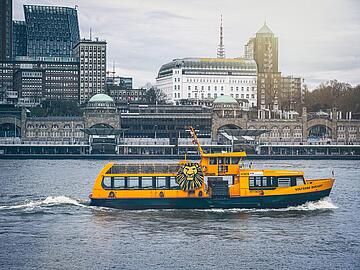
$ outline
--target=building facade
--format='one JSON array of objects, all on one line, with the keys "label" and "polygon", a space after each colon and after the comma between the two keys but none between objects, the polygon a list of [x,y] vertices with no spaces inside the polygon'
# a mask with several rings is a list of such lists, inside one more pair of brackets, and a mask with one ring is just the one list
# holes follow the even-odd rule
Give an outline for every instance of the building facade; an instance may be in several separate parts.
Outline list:
[{"label": "building facade", "polygon": [[[0,105],[0,142],[9,141],[6,145],[15,144],[10,153],[20,154],[73,153],[78,147],[89,149],[84,152],[91,153],[150,154],[196,154],[196,146],[192,144],[192,139],[187,128],[190,125],[194,127],[206,152],[210,149],[218,151],[229,150],[229,145],[236,150],[245,148],[253,152],[256,144],[243,143],[238,136],[257,136],[256,142],[261,144],[261,153],[268,154],[282,146],[293,145],[292,154],[343,154],[352,155],[354,146],[360,144],[360,120],[352,118],[350,112],[344,113],[333,110],[326,112],[308,113],[304,107],[301,115],[289,118],[275,118],[259,119],[250,111],[243,111],[236,100],[229,96],[220,96],[213,102],[214,108],[195,106],[159,105],[129,105],[127,111],[120,112],[116,107],[113,98],[103,94],[97,94],[91,98],[84,108],[84,114],[80,117],[32,117],[23,109],[8,105]],[[4,144],[0,144],[0,151],[4,151]],[[278,154],[284,154],[287,150],[282,149]],[[231,138],[234,134],[237,139]],[[325,153],[321,150],[326,148]]]},{"label": "building facade", "polygon": [[80,63],[80,104],[86,103],[93,95],[106,92],[106,41],[82,39],[74,48],[74,54]]},{"label": "building facade", "polygon": [[257,68],[254,60],[248,60],[240,58],[229,59],[215,58],[184,58],[174,60],[162,66],[159,71],[156,81],[156,86],[165,93],[170,101],[179,104],[183,100],[213,100],[222,95],[228,95],[238,99],[246,99],[251,107],[256,107],[257,101]]},{"label": "building facade", "polygon": [[12,0],[2,0],[0,3],[0,38],[1,36],[0,45],[0,61],[8,61],[12,60],[12,34],[13,36],[12,27]]},{"label": "building facade", "polygon": [[258,96],[257,100],[259,109],[263,110],[268,109],[275,110],[279,110],[279,94],[281,83],[281,74],[278,68],[278,39],[265,23],[256,34],[255,37],[251,38],[245,46],[245,59],[254,59],[256,62],[258,70],[258,78],[257,82]]},{"label": "building facade", "polygon": [[25,21],[13,21],[13,59],[16,59],[17,56],[26,56],[27,54],[27,34],[26,25]]},{"label": "building facade", "polygon": [[77,11],[76,9],[67,7],[48,6],[24,5],[24,12],[26,25],[27,39],[27,56],[34,57],[73,57],[73,47],[78,43],[80,38]]},{"label": "building facade", "polygon": [[[79,101],[79,64],[77,60],[73,58],[57,57],[18,57],[19,61],[0,62],[0,81],[2,92],[0,92],[0,102],[14,104],[20,102],[20,105],[29,106],[35,106],[41,100]],[[39,85],[36,81],[42,79],[42,97],[40,98],[36,93],[40,93]],[[38,72],[42,72],[43,76],[38,76]],[[37,97],[35,102],[34,96]]]},{"label": "building facade", "polygon": [[14,75],[14,89],[18,94],[18,104],[22,106],[33,107],[39,105],[43,101],[44,97],[43,93],[44,91],[44,71],[40,69],[18,69]]},{"label": "building facade", "polygon": [[114,85],[109,86],[108,84],[107,89],[107,94],[113,98],[117,104],[136,103],[146,103],[146,89],[125,89],[121,87],[116,85],[112,86]]},{"label": "building facade", "polygon": [[18,95],[16,91],[14,91],[13,85],[13,81],[14,65],[12,61],[1,61],[0,64],[0,104],[16,104],[18,99]]},{"label": "building facade", "polygon": [[282,76],[281,79],[281,83],[279,99],[280,107],[281,110],[292,111],[296,111],[301,112],[301,110],[304,105],[304,97],[303,78],[299,77],[289,76]]},{"label": "building facade", "polygon": [[133,78],[129,77],[123,77],[117,76],[109,77],[110,76],[106,77],[106,85],[107,87],[116,86],[120,89],[133,89]]}]

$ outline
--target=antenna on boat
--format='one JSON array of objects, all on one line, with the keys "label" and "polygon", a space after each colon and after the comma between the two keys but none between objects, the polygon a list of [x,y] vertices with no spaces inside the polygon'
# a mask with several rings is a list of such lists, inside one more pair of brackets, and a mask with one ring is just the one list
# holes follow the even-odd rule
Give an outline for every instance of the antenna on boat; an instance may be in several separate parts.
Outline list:
[{"label": "antenna on boat", "polygon": [[200,142],[196,134],[195,129],[191,126],[189,126],[191,136],[193,137],[193,143],[196,144],[197,144],[198,149],[201,156],[203,155],[203,150],[201,146]]}]

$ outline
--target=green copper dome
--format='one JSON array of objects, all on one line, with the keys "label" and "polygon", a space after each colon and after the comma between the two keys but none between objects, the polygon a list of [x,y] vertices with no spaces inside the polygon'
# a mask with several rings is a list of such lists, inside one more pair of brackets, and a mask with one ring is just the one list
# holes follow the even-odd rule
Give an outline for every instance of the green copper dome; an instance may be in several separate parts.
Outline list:
[{"label": "green copper dome", "polygon": [[225,95],[223,95],[218,97],[214,100],[214,102],[212,103],[217,104],[238,104],[238,103],[233,97]]},{"label": "green copper dome", "polygon": [[113,98],[112,98],[109,96],[105,94],[97,94],[93,96],[92,96],[89,101],[90,102],[114,102]]}]

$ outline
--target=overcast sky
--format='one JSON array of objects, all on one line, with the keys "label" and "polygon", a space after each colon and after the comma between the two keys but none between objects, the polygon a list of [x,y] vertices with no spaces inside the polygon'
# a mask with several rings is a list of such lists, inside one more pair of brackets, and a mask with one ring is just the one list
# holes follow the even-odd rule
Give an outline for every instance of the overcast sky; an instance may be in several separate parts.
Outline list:
[{"label": "overcast sky", "polygon": [[239,0],[235,1],[225,0],[138,0],[14,0],[14,19],[24,19],[22,4],[56,5],[73,7],[77,5],[81,33],[81,37],[89,37],[89,29],[92,28],[93,36],[108,41],[107,50],[108,54],[107,61],[108,69],[112,69],[112,64],[115,60],[117,76],[133,76],[135,86],[139,87],[148,82],[154,82],[161,65],[176,58],[189,57],[216,57],[217,45],[219,41],[219,32],[220,14],[223,14],[226,57],[236,57],[243,56],[245,44],[263,24],[265,17],[268,25],[279,39],[279,67],[282,74],[300,76],[304,77],[308,85],[312,87],[328,80],[335,79],[353,84],[360,84],[360,0],[251,0]]}]

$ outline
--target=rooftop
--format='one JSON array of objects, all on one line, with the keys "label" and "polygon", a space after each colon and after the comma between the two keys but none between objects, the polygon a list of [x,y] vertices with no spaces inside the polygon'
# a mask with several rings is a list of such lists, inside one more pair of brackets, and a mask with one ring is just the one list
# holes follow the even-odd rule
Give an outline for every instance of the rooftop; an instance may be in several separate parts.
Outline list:
[{"label": "rooftop", "polygon": [[257,34],[273,34],[273,33],[269,27],[267,25],[265,21],[264,24],[257,32]]},{"label": "rooftop", "polygon": [[256,61],[242,58],[182,58],[180,59],[175,59],[161,66],[158,75],[160,77],[172,75],[172,69],[183,69],[185,73],[188,72],[209,72],[212,74],[216,73],[227,74],[232,74],[237,72],[246,73],[256,73],[257,71]]},{"label": "rooftop", "polygon": [[214,102],[212,103],[217,104],[237,104],[238,106],[238,102],[233,97],[226,95],[222,95],[218,97],[214,100]]},{"label": "rooftop", "polygon": [[90,102],[114,102],[113,98],[112,98],[109,96],[105,94],[97,94],[93,96],[92,96],[89,101]]}]

